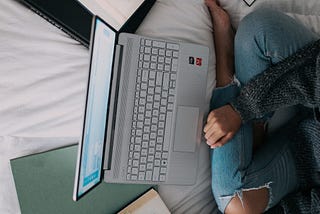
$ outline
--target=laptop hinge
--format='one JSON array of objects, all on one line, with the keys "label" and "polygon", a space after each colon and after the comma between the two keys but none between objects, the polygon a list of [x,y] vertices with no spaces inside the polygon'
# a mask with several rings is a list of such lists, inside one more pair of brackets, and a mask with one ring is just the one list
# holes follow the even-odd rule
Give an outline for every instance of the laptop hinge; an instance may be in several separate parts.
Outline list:
[{"label": "laptop hinge", "polygon": [[113,149],[114,143],[114,135],[115,127],[116,119],[115,121],[117,110],[118,96],[120,81],[122,55],[123,53],[123,46],[118,44],[119,45],[116,45],[114,62],[113,69],[112,90],[110,95],[110,99],[109,112],[107,124],[105,148],[104,160],[104,164],[103,169],[107,170],[111,170],[112,156]]}]

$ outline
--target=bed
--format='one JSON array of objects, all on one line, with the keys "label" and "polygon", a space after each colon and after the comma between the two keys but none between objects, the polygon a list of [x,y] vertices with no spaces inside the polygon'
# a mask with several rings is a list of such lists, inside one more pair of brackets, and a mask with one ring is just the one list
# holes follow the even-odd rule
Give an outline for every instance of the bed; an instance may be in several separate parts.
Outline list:
[{"label": "bed", "polygon": [[[1,74],[0,83],[0,177],[0,213],[20,213],[19,206],[9,162],[10,159],[77,143],[81,129],[81,119],[83,112],[88,70],[89,52],[86,48],[15,0],[2,0],[0,4],[0,70]],[[209,107],[211,93],[215,86],[215,55],[212,34],[213,32],[210,15],[202,0],[158,0],[136,33],[144,35],[203,44],[209,47],[210,51],[209,71],[207,85],[207,102]],[[159,186],[159,192],[166,204],[173,213],[216,213],[217,209],[211,193],[209,151],[205,143],[201,144],[200,167],[197,181],[194,186]],[[233,24],[236,28],[240,20],[251,11],[259,7],[271,7],[283,11],[306,24],[313,31],[320,34],[320,2],[316,0],[301,1],[297,0],[257,0],[250,8],[241,0],[220,0],[222,6],[230,13]]]}]

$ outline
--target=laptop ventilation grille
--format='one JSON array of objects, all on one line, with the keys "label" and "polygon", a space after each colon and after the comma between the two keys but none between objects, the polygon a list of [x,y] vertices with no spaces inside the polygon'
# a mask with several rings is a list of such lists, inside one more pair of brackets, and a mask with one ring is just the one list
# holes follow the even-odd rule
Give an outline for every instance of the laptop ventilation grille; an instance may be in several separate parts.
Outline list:
[{"label": "laptop ventilation grille", "polygon": [[[121,97],[121,101],[119,107],[120,108],[119,115],[119,120],[118,137],[117,136],[118,142],[116,142],[117,148],[116,146],[115,161],[116,165],[115,166],[114,174],[114,178],[118,178],[119,176],[120,167],[121,155],[121,150],[122,146],[123,136],[130,134],[128,133],[123,133],[119,130],[128,130],[130,129],[121,128],[129,124],[125,124],[126,120],[125,115],[126,117],[126,105],[129,80],[129,74],[127,74],[123,76],[123,82],[121,90],[122,92]],[[133,43],[133,39],[128,39],[126,55],[124,67],[123,72],[125,73],[130,71],[130,64],[132,52]]]}]

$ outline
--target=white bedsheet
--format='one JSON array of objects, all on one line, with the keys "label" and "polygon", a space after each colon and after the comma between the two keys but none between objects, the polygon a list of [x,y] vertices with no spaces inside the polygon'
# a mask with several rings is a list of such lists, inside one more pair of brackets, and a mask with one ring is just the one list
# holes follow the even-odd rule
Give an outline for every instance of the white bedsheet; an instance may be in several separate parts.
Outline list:
[{"label": "white bedsheet", "polygon": [[[20,213],[19,207],[9,163],[9,159],[67,145],[73,144],[77,141],[80,134],[85,95],[84,95],[88,72],[89,51],[64,33],[23,6],[15,0],[1,0],[0,8],[0,111],[0,213]],[[207,101],[209,102],[211,92],[215,84],[215,66],[210,16],[202,0],[158,0],[137,32],[140,34],[163,38],[199,43],[208,46],[211,51],[207,91]],[[190,187],[178,186],[160,186],[159,192],[170,209],[175,213],[209,213],[215,210],[210,187],[210,168],[208,150],[204,143],[201,148],[200,169],[196,185]],[[221,5],[231,13],[233,24],[237,26],[242,17],[257,7],[268,6],[281,10],[297,18],[307,25],[314,31],[320,33],[320,2],[316,0],[301,1],[297,0],[257,0],[249,9],[242,0],[221,0]]]},{"label": "white bedsheet", "polygon": [[[0,1],[0,60],[1,64],[0,93],[0,152],[1,156],[0,173],[4,176],[0,176],[0,213],[19,213],[19,207],[9,163],[9,159],[67,145],[74,144],[78,139],[80,134],[85,95],[85,87],[87,82],[89,55],[89,51],[64,33],[41,18],[15,0]],[[164,0],[156,3],[138,31],[139,34],[203,44],[213,50],[212,34],[210,17],[206,8],[201,0],[176,1]],[[202,210],[206,213],[211,212],[214,208],[210,187],[210,177],[209,160],[207,147],[202,144],[202,167],[199,176],[199,180],[194,187],[159,187],[160,193],[170,209],[176,213],[181,213],[186,211],[195,212]],[[210,93],[214,86],[214,68],[213,55],[211,51],[208,81],[208,103],[210,98]]]}]

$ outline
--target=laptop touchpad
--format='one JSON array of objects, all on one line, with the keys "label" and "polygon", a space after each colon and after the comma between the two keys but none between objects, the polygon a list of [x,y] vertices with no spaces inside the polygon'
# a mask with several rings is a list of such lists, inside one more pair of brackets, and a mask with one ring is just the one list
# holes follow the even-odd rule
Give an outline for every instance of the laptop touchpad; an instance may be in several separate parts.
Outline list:
[{"label": "laptop touchpad", "polygon": [[199,108],[195,107],[182,106],[178,106],[177,111],[176,129],[175,133],[174,146],[174,151],[185,152],[194,152],[196,147],[197,129],[198,126]]}]

